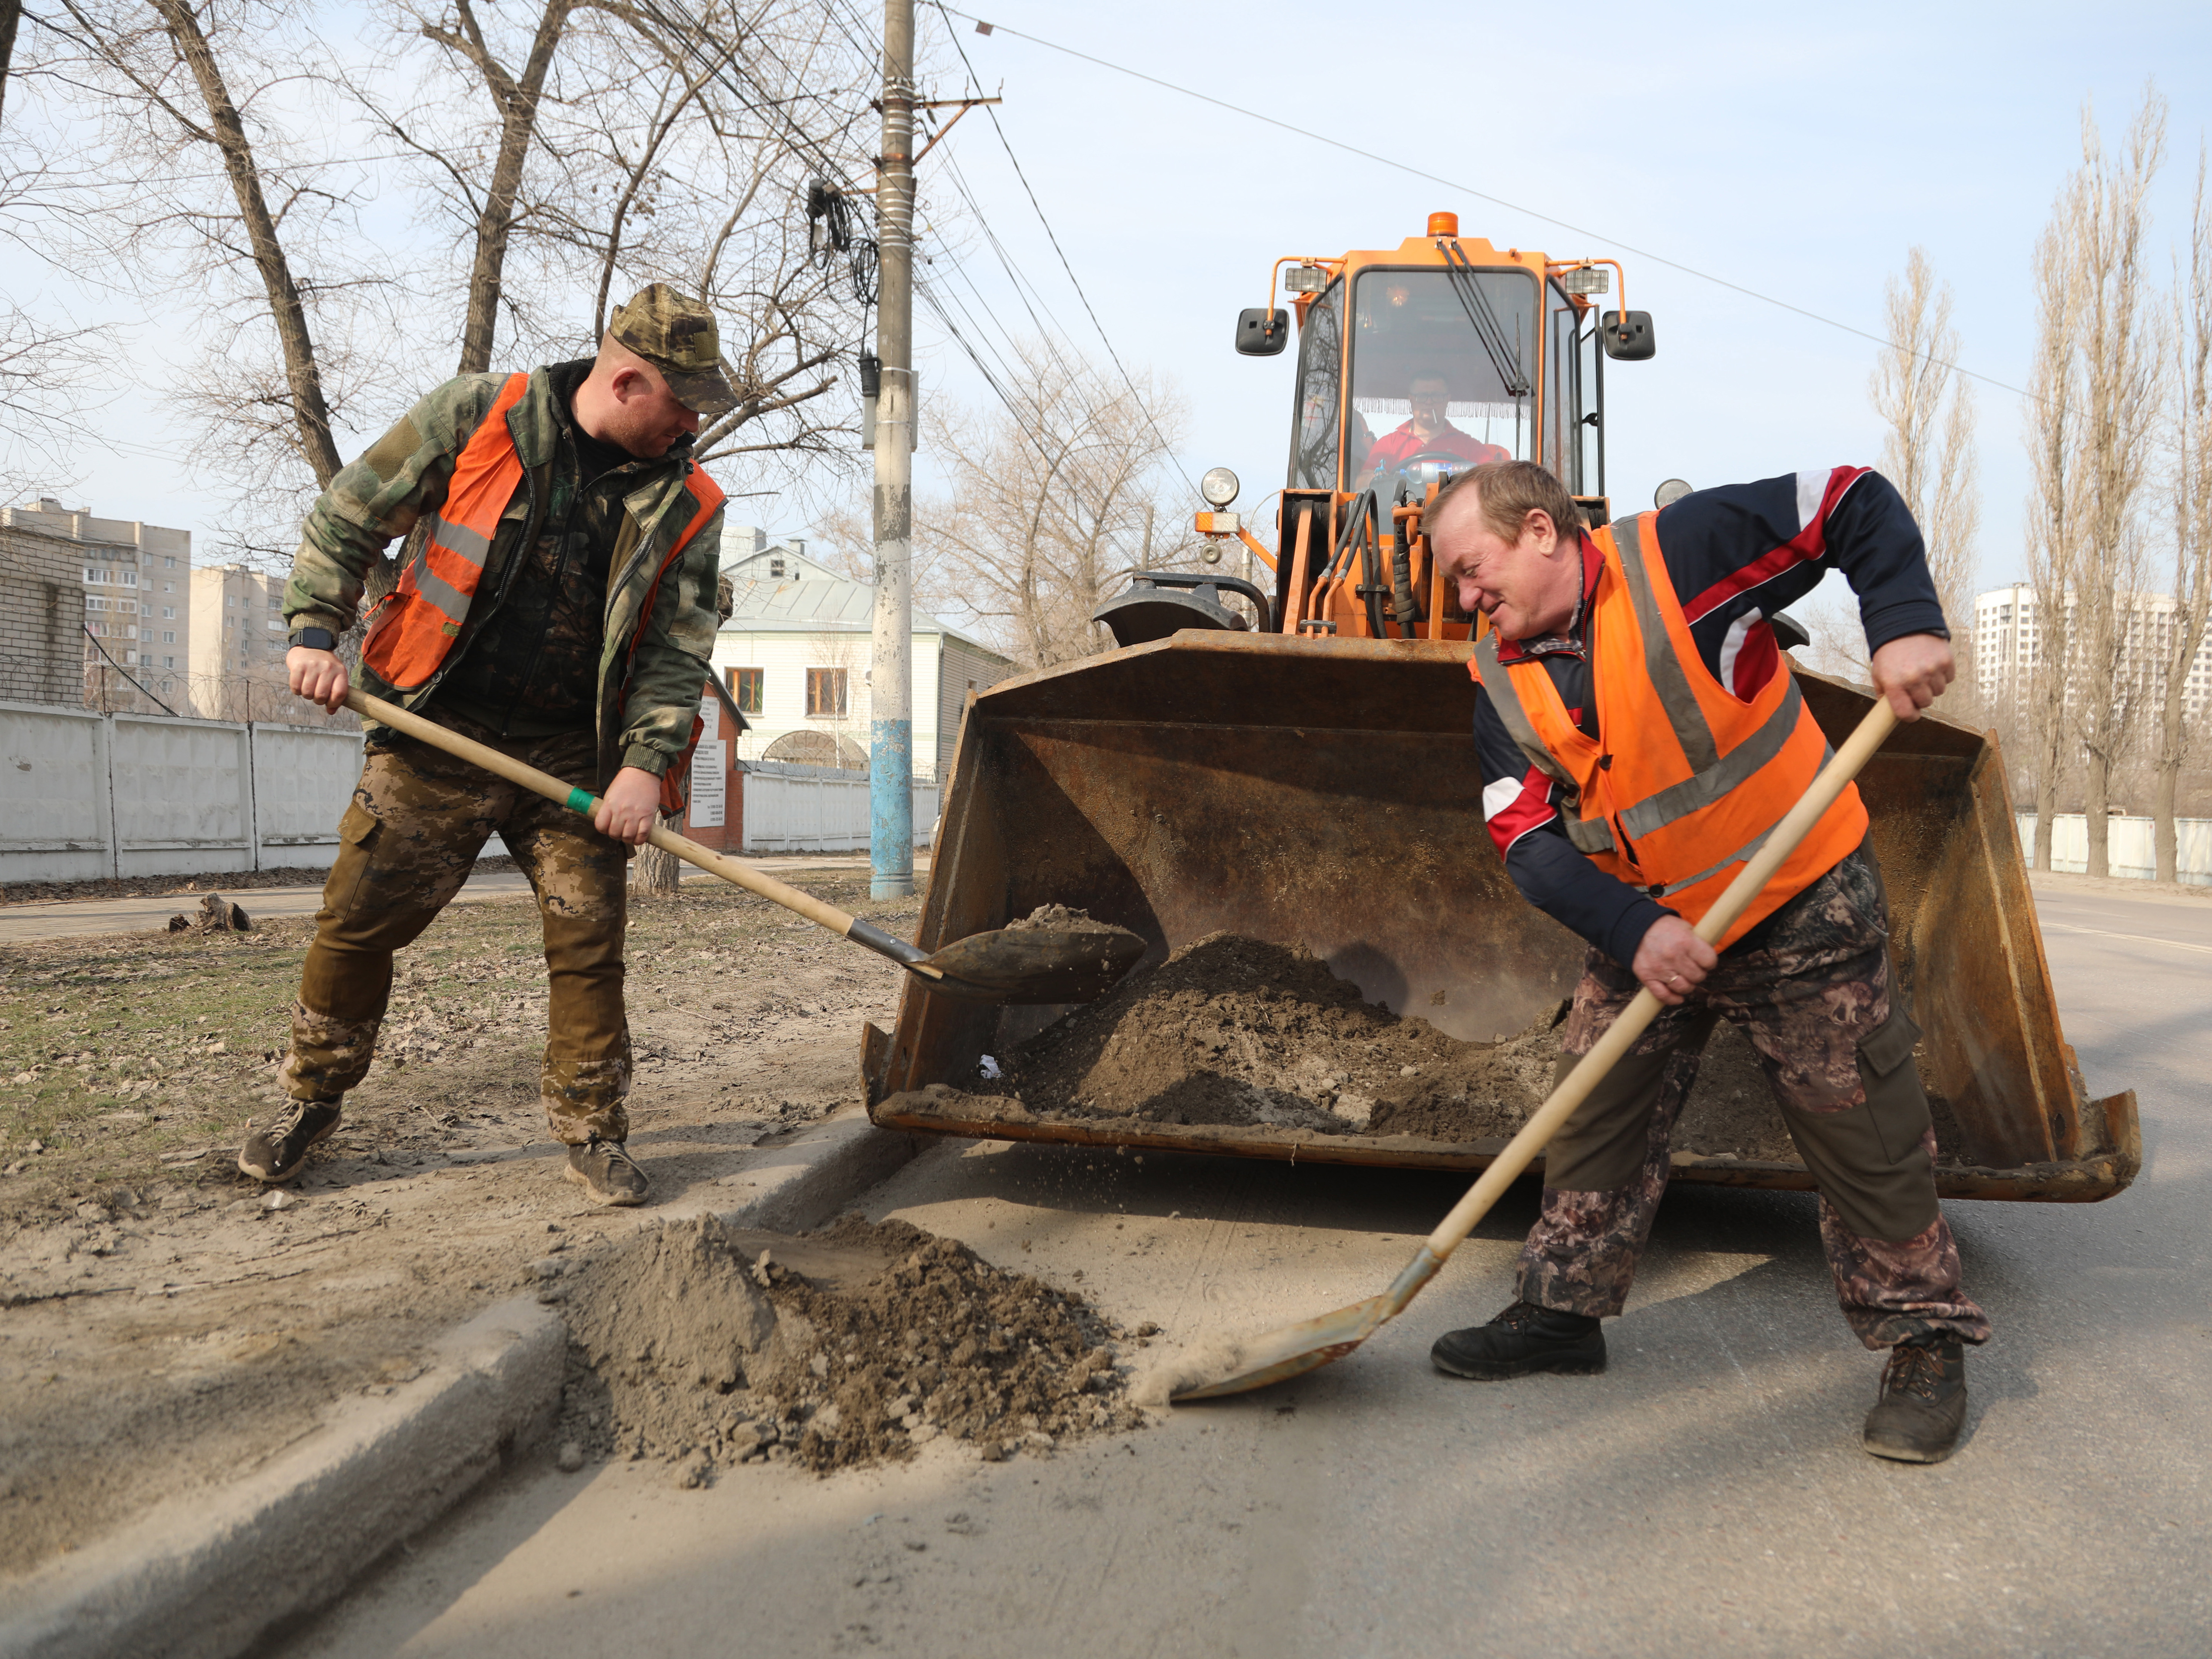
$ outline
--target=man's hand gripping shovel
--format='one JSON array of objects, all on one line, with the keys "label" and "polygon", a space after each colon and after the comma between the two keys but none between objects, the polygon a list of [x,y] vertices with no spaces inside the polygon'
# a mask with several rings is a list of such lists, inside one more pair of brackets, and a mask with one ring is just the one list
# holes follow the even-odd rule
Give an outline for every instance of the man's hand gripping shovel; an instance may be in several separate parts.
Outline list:
[{"label": "man's hand gripping shovel", "polygon": [[[1434,1231],[1384,1293],[1312,1320],[1246,1340],[1218,1364],[1218,1374],[1188,1382],[1170,1395],[1176,1402],[1249,1391],[1303,1374],[1349,1354],[1407,1305],[1655,1018],[1662,1006],[1648,988],[1642,990]],[[1694,930],[1711,945],[1718,939],[1893,730],[1898,717],[1887,699],[1881,698]]]}]

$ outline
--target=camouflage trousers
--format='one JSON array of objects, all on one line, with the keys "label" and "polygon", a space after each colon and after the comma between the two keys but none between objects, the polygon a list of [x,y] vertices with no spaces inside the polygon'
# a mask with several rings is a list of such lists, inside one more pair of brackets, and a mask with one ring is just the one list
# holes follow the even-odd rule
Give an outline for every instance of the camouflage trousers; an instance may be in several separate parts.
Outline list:
[{"label": "camouflage trousers", "polygon": [[[1793,1140],[1820,1188],[1819,1225],[1844,1318],[1870,1349],[1942,1334],[1978,1344],[1990,1334],[1986,1316],[1961,1290],[1959,1251],[1936,1198],[1933,1123],[1911,1055],[1919,1034],[1901,1000],[1891,997],[1885,897],[1872,859],[1862,849],[1731,946],[1695,995],[1662,1013],[1548,1147],[1542,1211],[1524,1246],[1517,1273],[1522,1300],[1598,1317],[1620,1313],[1670,1174],[1672,1131],[1696,1079],[1703,1046],[1721,1017],[1737,1022],[1754,1046]],[[1640,988],[1628,969],[1592,949],[1565,1022],[1559,1077],[1590,1048]]]},{"label": "camouflage trousers", "polygon": [[[341,851],[326,884],[315,938],[305,962],[283,1081],[294,1099],[333,1102],[357,1085],[368,1071],[390,994],[394,953],[415,940],[461,889],[486,841],[498,833],[530,881],[540,910],[550,981],[549,1037],[541,1070],[541,1097],[554,1136],[568,1144],[625,1138],[632,1055],[623,997],[627,846],[595,831],[586,818],[417,741],[386,731],[371,740],[354,799],[340,823]],[[447,717],[441,722],[559,778],[589,784],[597,770],[597,744],[591,732],[532,739],[501,739],[471,722]]]}]

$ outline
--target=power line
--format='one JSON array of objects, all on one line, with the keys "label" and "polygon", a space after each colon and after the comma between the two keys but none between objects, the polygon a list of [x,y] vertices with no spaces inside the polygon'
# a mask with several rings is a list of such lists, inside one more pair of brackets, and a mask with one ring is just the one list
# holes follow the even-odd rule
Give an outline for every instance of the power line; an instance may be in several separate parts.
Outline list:
[{"label": "power line", "polygon": [[[1043,228],[1053,247],[1110,357],[1159,444],[1194,495],[1198,488],[1165,437],[1114,346],[1062,246],[1005,134],[994,105],[984,105],[995,132]],[[971,79],[980,90],[981,82],[956,33],[947,33]],[[933,0],[941,11],[950,11],[939,0]]]},{"label": "power line", "polygon": [[[942,12],[980,25],[980,33],[1004,33],[1264,124],[1555,226],[1729,290],[1898,351],[1905,348],[1883,337],[1647,250],[1641,249],[1428,171],[1144,72],[1024,32],[1003,23],[989,22],[944,3],[944,0],[929,0]],[[1921,351],[1907,354],[2021,397],[2033,398],[2034,393]]]}]

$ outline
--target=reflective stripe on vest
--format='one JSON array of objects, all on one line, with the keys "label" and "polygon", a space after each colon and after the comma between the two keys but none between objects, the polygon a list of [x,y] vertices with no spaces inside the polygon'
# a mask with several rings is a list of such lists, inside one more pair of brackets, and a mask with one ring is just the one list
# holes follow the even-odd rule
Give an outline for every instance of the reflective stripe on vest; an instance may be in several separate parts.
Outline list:
[{"label": "reflective stripe on vest", "polygon": [[[1591,537],[1604,557],[1587,625],[1599,739],[1587,738],[1571,720],[1540,659],[1502,665],[1494,635],[1479,642],[1470,665],[1521,751],[1563,787],[1563,816],[1571,842],[1609,873],[1669,903],[1693,922],[1701,917],[1815,776],[1831,751],[1786,664],[1747,702],[1731,693],[1703,663],[1667,574],[1649,514],[1628,519]],[[1855,849],[1864,835],[1868,818],[1855,787],[1836,801],[1720,942],[1730,944]]]},{"label": "reflective stripe on vest", "polygon": [[507,421],[507,413],[526,393],[530,376],[520,373],[510,376],[458,458],[444,503],[430,520],[418,555],[403,568],[396,590],[378,605],[363,642],[363,661],[386,684],[404,691],[427,684],[447,655],[469,613],[499,521],[525,474]]}]

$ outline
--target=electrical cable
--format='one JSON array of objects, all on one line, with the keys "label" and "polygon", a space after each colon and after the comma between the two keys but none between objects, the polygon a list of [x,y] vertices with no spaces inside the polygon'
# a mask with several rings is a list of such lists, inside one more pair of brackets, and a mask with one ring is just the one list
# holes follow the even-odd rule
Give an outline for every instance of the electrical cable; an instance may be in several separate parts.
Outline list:
[{"label": "electrical cable", "polygon": [[93,633],[89,624],[82,624],[87,639],[90,639],[101,656],[128,682],[160,707],[166,713],[173,716],[177,713],[127,672],[124,665],[117,663],[98,636]]},{"label": "electrical cable", "polygon": [[[1659,254],[1605,237],[1601,234],[1491,194],[1468,185],[1206,94],[998,22],[990,22],[936,0],[927,0],[943,13],[982,25],[986,33],[1007,34],[1062,54],[1198,100],[1425,180],[1601,242],[1686,275],[1896,350],[1905,349],[1893,340]],[[1910,356],[2021,397],[2034,397],[2021,388],[1923,352],[1910,352]]]}]

